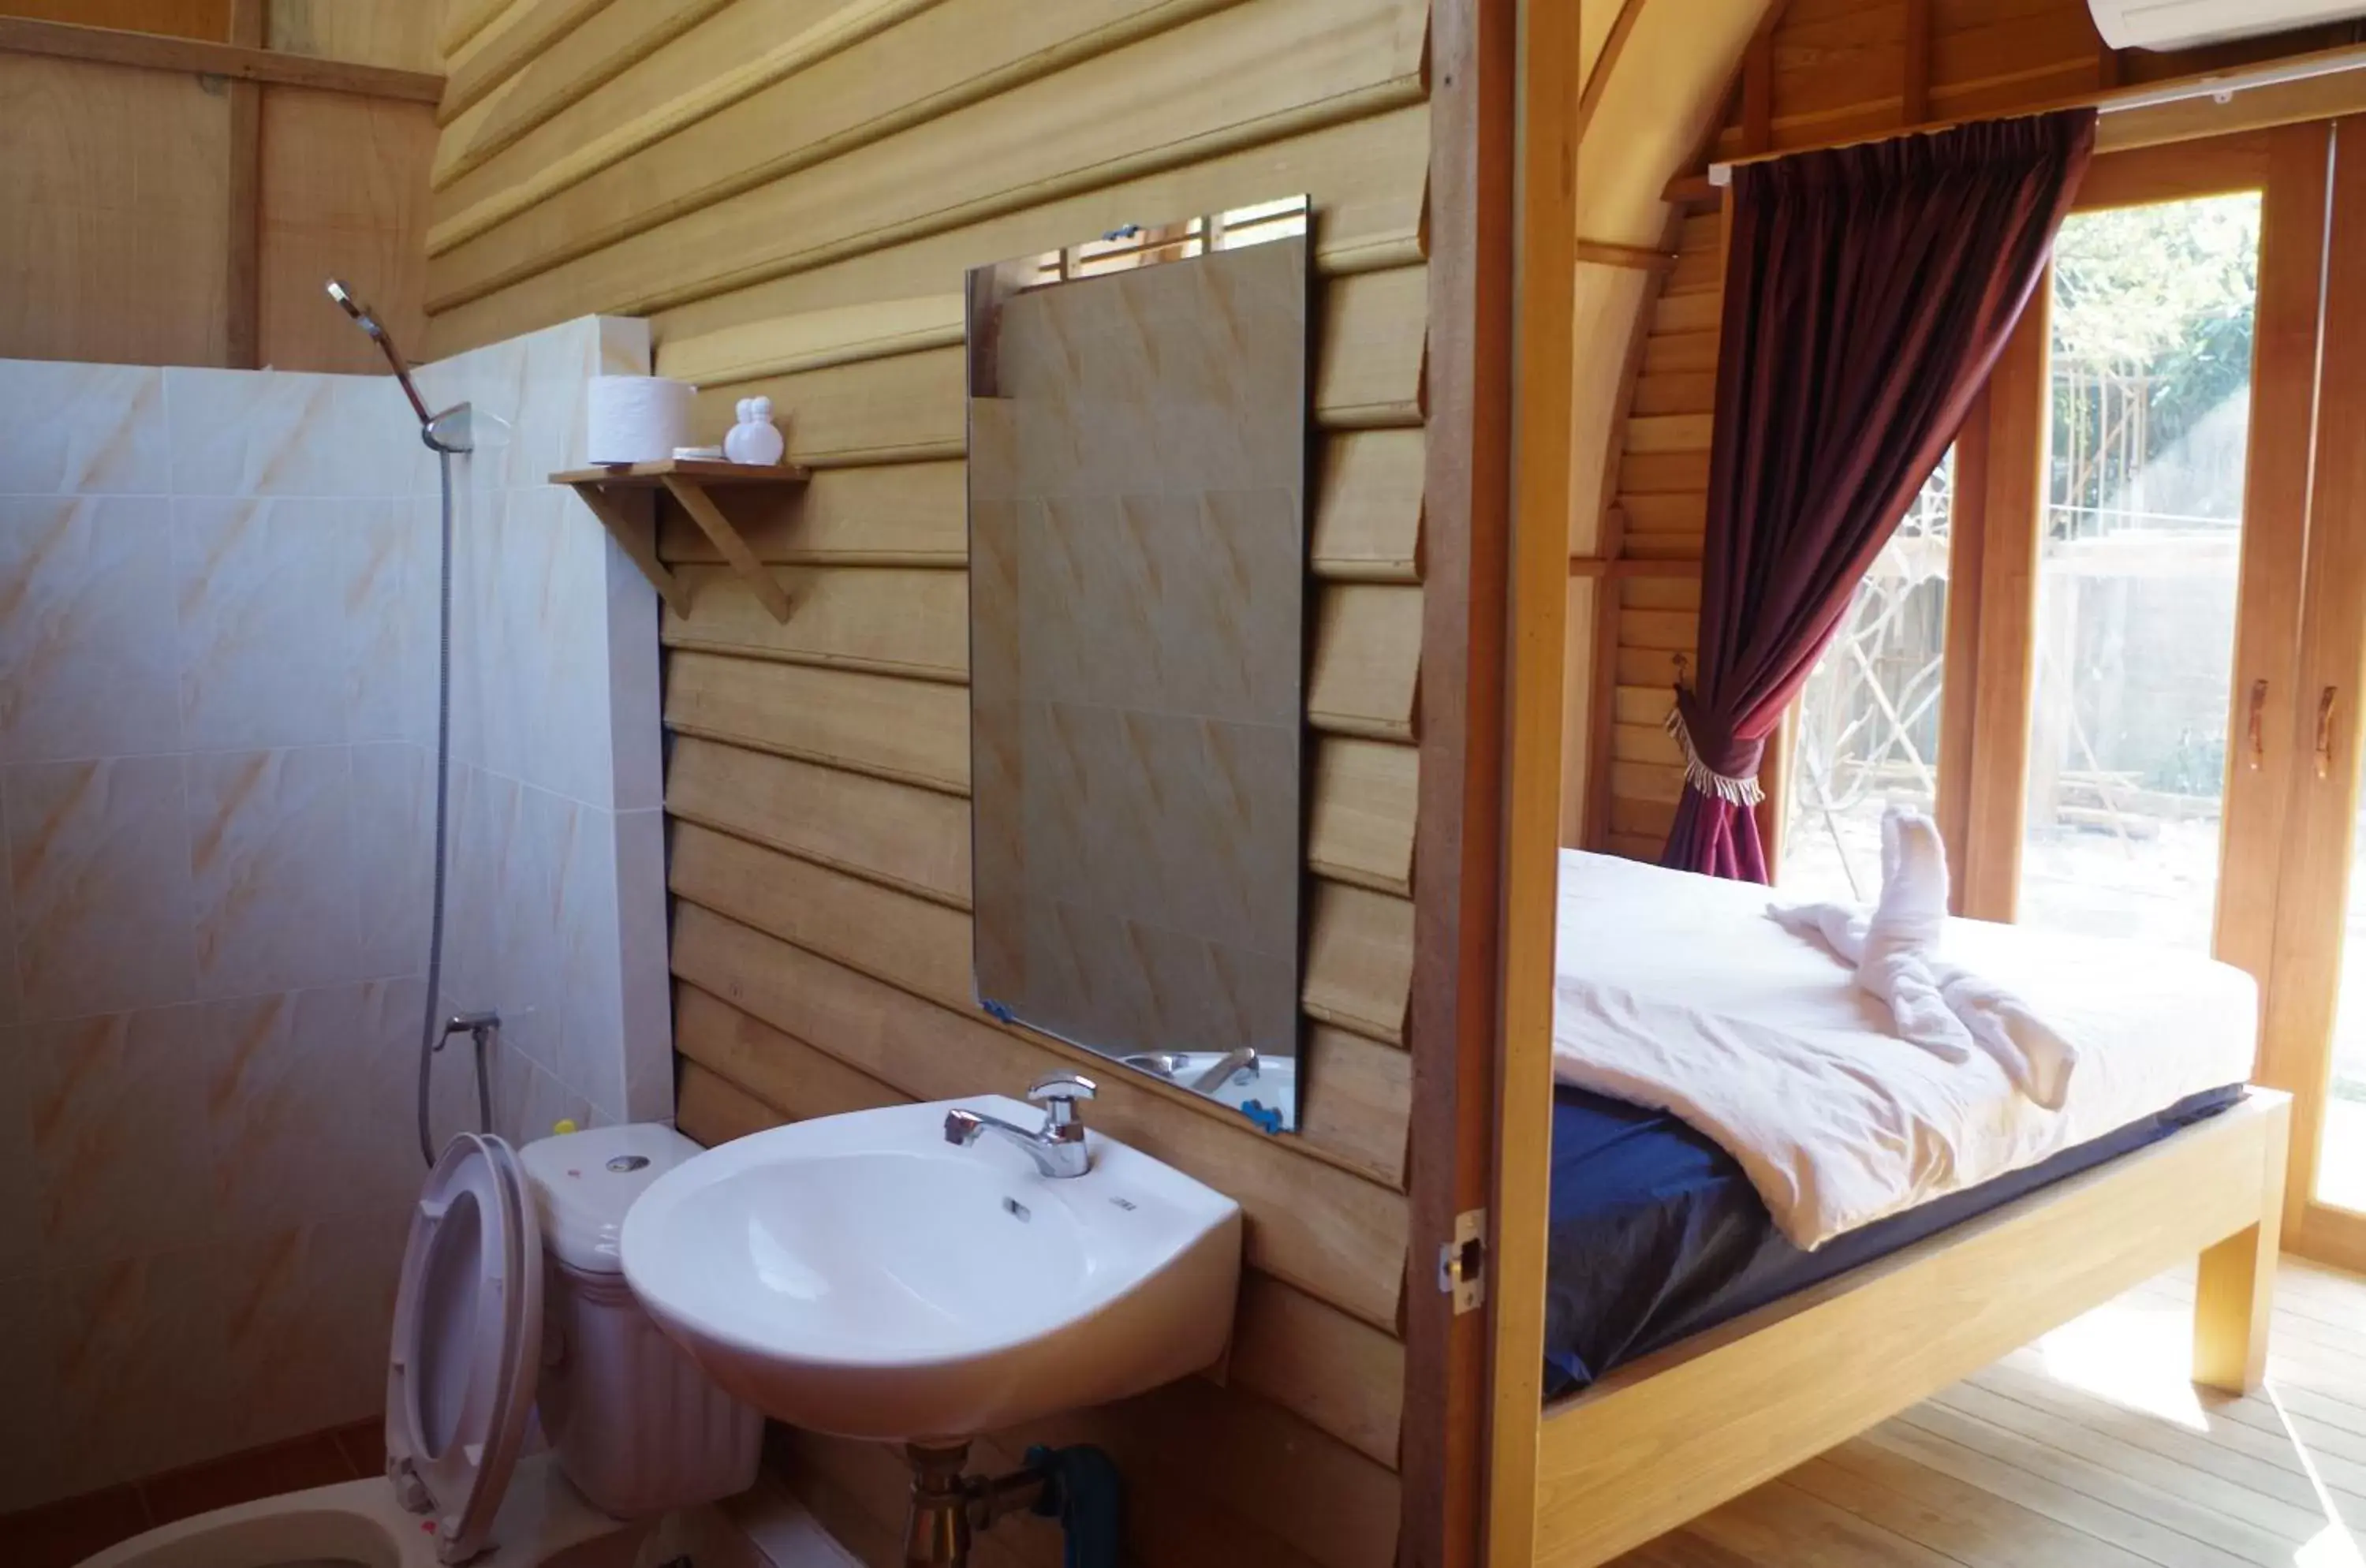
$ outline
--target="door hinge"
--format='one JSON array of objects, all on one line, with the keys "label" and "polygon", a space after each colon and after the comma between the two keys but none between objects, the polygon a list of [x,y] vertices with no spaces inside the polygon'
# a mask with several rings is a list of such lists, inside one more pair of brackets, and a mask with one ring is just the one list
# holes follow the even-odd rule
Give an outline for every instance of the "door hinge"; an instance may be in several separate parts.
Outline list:
[{"label": "door hinge", "polygon": [[1482,1306],[1485,1298],[1486,1210],[1475,1209],[1456,1215],[1452,1239],[1439,1247],[1438,1285],[1440,1292],[1451,1297],[1456,1316]]}]

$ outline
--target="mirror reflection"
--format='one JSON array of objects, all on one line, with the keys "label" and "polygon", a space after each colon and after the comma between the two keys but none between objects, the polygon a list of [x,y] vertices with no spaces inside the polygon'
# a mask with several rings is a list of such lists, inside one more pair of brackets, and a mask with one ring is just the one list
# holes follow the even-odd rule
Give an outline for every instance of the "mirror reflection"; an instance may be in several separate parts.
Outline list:
[{"label": "mirror reflection", "polygon": [[1272,1132],[1296,1126],[1298,1100],[1309,295],[1304,198],[1294,197],[1160,226],[1129,227],[1093,242],[971,273],[968,310],[975,974],[981,1007],[1238,1109]]}]

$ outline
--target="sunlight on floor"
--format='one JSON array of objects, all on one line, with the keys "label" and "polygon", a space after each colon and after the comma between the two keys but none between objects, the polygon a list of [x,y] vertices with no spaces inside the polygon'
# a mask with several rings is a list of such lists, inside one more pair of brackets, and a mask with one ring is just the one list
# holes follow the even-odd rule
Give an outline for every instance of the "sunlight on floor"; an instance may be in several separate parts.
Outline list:
[{"label": "sunlight on floor", "polygon": [[2123,1406],[2199,1431],[2207,1430],[2207,1417],[2194,1385],[2186,1378],[2191,1357],[2191,1312],[2162,1303],[2122,1299],[2089,1314],[2044,1337],[2037,1342],[2048,1375],[2055,1381]]},{"label": "sunlight on floor", "polygon": [[2366,1559],[2355,1539],[2343,1525],[2333,1523],[2327,1525],[2324,1531],[2299,1549],[2293,1556],[2294,1568],[2366,1568]]}]

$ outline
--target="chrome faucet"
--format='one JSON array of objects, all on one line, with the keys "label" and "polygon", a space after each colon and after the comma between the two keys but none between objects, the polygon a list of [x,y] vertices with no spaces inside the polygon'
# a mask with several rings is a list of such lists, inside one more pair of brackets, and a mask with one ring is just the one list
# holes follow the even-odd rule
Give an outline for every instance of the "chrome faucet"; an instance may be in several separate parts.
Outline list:
[{"label": "chrome faucet", "polygon": [[1230,1080],[1235,1073],[1245,1070],[1252,1077],[1257,1076],[1259,1062],[1258,1055],[1253,1048],[1242,1047],[1229,1052],[1185,1087],[1201,1094],[1212,1094]]},{"label": "chrome faucet", "polygon": [[1027,1091],[1029,1100],[1045,1106],[1046,1119],[1041,1129],[1031,1132],[996,1117],[960,1109],[948,1111],[944,1123],[945,1141],[959,1147],[974,1145],[984,1133],[993,1132],[1027,1152],[1045,1179],[1063,1179],[1082,1176],[1091,1168],[1084,1124],[1077,1119],[1076,1101],[1093,1100],[1098,1089],[1092,1080],[1074,1072],[1058,1071],[1037,1079]]}]

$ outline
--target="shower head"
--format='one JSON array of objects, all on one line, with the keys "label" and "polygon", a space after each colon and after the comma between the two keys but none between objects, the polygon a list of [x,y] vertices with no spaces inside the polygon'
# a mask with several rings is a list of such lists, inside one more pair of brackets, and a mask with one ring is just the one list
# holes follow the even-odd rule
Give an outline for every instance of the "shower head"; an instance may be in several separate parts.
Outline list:
[{"label": "shower head", "polygon": [[433,446],[436,444],[433,429],[438,419],[425,404],[413,383],[409,367],[391,337],[370,311],[339,279],[328,278],[325,286],[328,295],[371,339],[385,356]]}]

